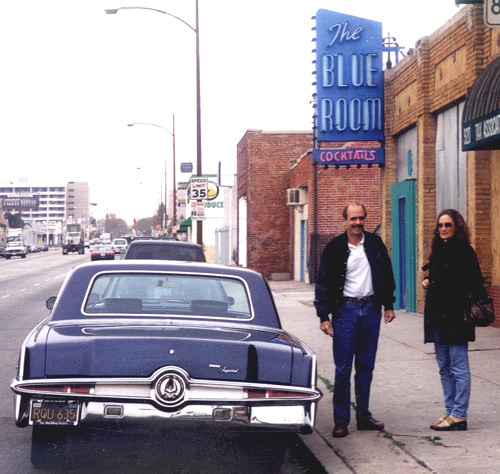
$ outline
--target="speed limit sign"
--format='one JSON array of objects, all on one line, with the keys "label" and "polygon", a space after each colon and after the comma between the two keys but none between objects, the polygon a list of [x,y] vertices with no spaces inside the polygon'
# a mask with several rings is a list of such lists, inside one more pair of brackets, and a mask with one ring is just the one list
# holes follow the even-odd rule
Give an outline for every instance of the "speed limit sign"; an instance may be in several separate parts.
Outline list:
[{"label": "speed limit sign", "polygon": [[485,0],[485,21],[487,25],[492,26],[500,26],[500,0]]},{"label": "speed limit sign", "polygon": [[208,196],[208,177],[191,177],[190,184],[190,200],[206,200]]}]

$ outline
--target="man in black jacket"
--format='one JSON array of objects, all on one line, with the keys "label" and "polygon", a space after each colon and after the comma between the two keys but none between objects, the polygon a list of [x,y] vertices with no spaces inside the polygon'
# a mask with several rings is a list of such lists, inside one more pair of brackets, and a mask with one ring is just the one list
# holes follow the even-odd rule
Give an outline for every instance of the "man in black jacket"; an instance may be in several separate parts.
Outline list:
[{"label": "man in black jacket", "polygon": [[395,285],[391,262],[385,245],[377,235],[364,231],[364,224],[366,217],[366,209],[361,203],[351,203],[344,209],[343,216],[347,231],[332,240],[324,248],[316,281],[315,304],[317,314],[320,319],[320,330],[333,338],[333,352],[336,369],[333,401],[335,426],[332,435],[337,438],[347,436],[350,419],[350,383],[353,359],[355,364],[355,389],[357,426],[358,430],[384,430],[384,425],[373,417],[369,409],[369,396],[376,354],[382,315],[381,306],[384,306],[384,322],[389,323],[396,318],[393,309]]}]

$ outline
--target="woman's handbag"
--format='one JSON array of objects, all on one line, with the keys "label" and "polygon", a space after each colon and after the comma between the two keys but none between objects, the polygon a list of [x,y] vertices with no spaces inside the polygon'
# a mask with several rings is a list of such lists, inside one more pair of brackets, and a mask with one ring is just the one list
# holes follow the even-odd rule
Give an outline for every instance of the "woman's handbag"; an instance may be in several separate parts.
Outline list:
[{"label": "woman's handbag", "polygon": [[465,319],[471,324],[478,327],[487,327],[495,321],[495,317],[494,312],[493,303],[492,299],[488,298],[484,298],[472,304],[469,310],[465,312]]}]

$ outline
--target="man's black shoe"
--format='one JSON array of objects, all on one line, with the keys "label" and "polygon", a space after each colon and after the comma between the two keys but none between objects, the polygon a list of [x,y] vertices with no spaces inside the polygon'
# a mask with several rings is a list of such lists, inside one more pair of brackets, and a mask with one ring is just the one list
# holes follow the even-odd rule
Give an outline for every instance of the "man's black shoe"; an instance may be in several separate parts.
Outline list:
[{"label": "man's black shoe", "polygon": [[360,430],[377,431],[381,431],[384,429],[385,425],[381,422],[373,418],[366,420],[357,420],[357,429]]},{"label": "man's black shoe", "polygon": [[334,429],[332,433],[333,438],[342,438],[347,436],[348,434],[348,430],[347,425],[340,423],[335,423]]}]

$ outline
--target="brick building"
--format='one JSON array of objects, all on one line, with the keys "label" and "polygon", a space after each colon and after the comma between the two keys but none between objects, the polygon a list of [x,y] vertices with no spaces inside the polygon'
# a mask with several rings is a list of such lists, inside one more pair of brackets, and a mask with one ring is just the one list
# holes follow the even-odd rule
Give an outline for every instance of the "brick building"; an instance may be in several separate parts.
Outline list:
[{"label": "brick building", "polygon": [[[464,109],[478,109],[489,101],[500,114],[499,73],[489,75],[494,78],[475,99],[476,104],[468,104],[470,94],[483,72],[500,54],[500,31],[486,26],[483,17],[483,5],[470,5],[462,9],[441,28],[431,35],[418,41],[414,50],[394,68],[385,72],[386,164],[383,180],[383,210],[384,216],[383,237],[391,249],[398,287],[398,307],[423,312],[424,294],[420,284],[423,277],[422,266],[427,262],[437,214],[444,208],[456,208],[463,214],[471,230],[472,244],[476,251],[491,295],[495,298],[496,305],[500,308],[500,230],[497,223],[500,213],[500,133],[496,141],[469,151],[463,151],[463,124]],[[500,70],[500,64],[493,72]]]},{"label": "brick building", "polygon": [[[374,231],[381,222],[381,169],[377,167],[342,167],[314,165],[310,153],[313,146],[313,132],[265,132],[257,130],[248,130],[238,145],[237,195],[238,203],[238,263],[261,272],[269,279],[290,279],[309,282],[313,281],[321,251],[329,240],[345,230],[341,215],[346,203],[354,200],[362,202],[368,208],[367,230]],[[300,190],[302,203],[294,205],[287,204],[287,189]],[[333,143],[332,147],[345,148],[355,144]],[[365,147],[374,146],[379,147],[379,143],[364,143]],[[317,206],[317,221],[314,213]]]}]

